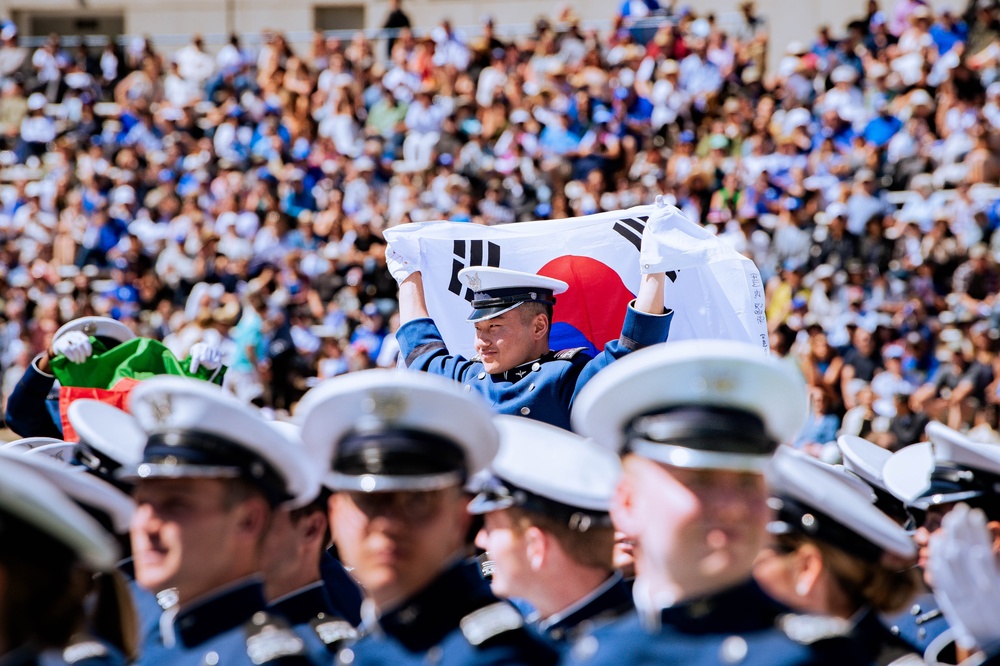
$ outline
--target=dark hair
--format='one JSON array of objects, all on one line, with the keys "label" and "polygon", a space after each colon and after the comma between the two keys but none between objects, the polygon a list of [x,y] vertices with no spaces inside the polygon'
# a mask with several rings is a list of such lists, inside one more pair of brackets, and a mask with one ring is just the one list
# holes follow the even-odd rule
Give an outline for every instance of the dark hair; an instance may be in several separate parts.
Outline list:
[{"label": "dark hair", "polygon": [[519,306],[520,315],[523,323],[528,324],[539,314],[544,314],[551,328],[554,307],[550,304],[546,303],[527,302]]}]

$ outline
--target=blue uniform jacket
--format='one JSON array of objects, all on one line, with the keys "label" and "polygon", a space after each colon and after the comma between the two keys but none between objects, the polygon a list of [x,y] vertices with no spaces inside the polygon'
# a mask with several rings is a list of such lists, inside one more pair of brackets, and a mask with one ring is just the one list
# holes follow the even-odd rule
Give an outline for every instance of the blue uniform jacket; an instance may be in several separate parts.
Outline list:
[{"label": "blue uniform jacket", "polygon": [[631,584],[625,581],[619,573],[615,573],[597,589],[565,612],[538,624],[538,628],[550,639],[557,643],[567,642],[577,637],[593,626],[606,624],[624,615],[634,609]]},{"label": "blue uniform jacket", "polygon": [[320,574],[323,581],[327,597],[332,606],[333,611],[356,627],[361,622],[360,609],[363,597],[360,587],[345,569],[343,565],[328,549],[322,556],[320,562]]},{"label": "blue uniform jacket", "polygon": [[487,374],[482,363],[449,354],[441,335],[433,321],[428,318],[415,319],[402,325],[397,332],[397,339],[407,367],[452,378],[465,384],[467,391],[477,390],[494,405],[499,413],[525,416],[566,429],[570,429],[570,414],[574,400],[581,389],[598,371],[632,351],[666,341],[673,312],[653,315],[638,311],[629,305],[620,339],[606,344],[603,352],[592,358],[575,350],[551,352],[537,361],[494,375]]},{"label": "blue uniform jacket", "polygon": [[55,385],[55,377],[41,372],[33,360],[9,396],[6,408],[5,419],[8,428],[23,438],[32,437],[45,437],[62,438],[61,420],[59,416],[58,397],[49,400],[49,395]]},{"label": "blue uniform jacket", "polygon": [[284,619],[292,626],[296,633],[305,640],[307,652],[314,663],[328,663],[342,642],[352,640],[358,636],[354,626],[338,614],[325,589],[322,580],[312,584],[272,602],[267,609],[269,613]]},{"label": "blue uniform jacket", "polygon": [[879,666],[888,666],[897,662],[905,657],[909,657],[909,661],[921,660],[921,652],[902,638],[892,633],[882,622],[875,611],[869,609],[862,614],[849,635],[858,645],[865,655],[869,659]]},{"label": "blue uniform jacket", "polygon": [[932,593],[927,592],[916,597],[907,609],[895,615],[884,619],[891,633],[911,645],[921,654],[925,653],[932,642],[949,628],[948,623],[939,609]]},{"label": "blue uniform jacket", "polygon": [[[136,663],[142,665],[176,665],[180,666],[281,664],[285,666],[304,666],[313,663],[306,654],[305,640],[291,629],[286,622],[266,612],[262,583],[259,579],[251,578],[234,584],[189,605],[183,605],[175,611],[167,611],[154,631],[154,639],[143,646],[145,650]],[[171,620],[169,615],[173,612],[177,613]]]},{"label": "blue uniform jacket", "polygon": [[442,573],[423,590],[394,610],[380,617],[376,626],[363,628],[367,633],[354,644],[341,650],[337,657],[337,664],[400,666],[432,663],[441,666],[517,665],[555,665],[559,657],[556,650],[526,626],[522,617],[512,606],[497,599],[481,576],[477,562],[472,561],[459,564]]},{"label": "blue uniform jacket", "polygon": [[[657,664],[661,666],[709,666],[731,664],[759,666],[826,665],[833,666],[870,664],[848,638],[820,636],[813,640],[802,635],[810,633],[809,628],[796,632],[779,628],[786,618],[797,619],[785,608],[765,595],[754,582],[750,581],[711,596],[661,610],[659,629],[649,630],[644,627],[637,612],[631,612],[618,621],[603,626],[574,642],[565,663],[584,666],[635,664]],[[798,641],[788,635],[796,634]]]}]

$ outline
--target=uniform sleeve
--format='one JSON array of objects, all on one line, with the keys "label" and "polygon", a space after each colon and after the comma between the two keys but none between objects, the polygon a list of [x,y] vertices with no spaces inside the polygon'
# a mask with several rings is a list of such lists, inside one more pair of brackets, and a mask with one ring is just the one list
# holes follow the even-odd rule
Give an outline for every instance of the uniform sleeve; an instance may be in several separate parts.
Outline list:
[{"label": "uniform sleeve", "polygon": [[568,402],[571,408],[576,397],[585,384],[602,369],[615,360],[639,349],[667,341],[673,314],[672,309],[659,316],[635,310],[633,300],[628,306],[620,338],[607,343],[603,351],[588,362],[582,369],[575,382],[571,384],[572,392]]},{"label": "uniform sleeve", "polygon": [[450,355],[441,335],[431,318],[418,318],[403,324],[397,331],[397,338],[404,363],[408,369],[422,371],[451,378],[463,382],[473,368],[480,365],[462,357]]},{"label": "uniform sleeve", "polygon": [[36,362],[32,361],[8,398],[5,416],[7,427],[21,437],[45,437],[62,438],[62,432],[53,420],[46,403],[47,397],[55,382],[55,378],[38,370]]}]

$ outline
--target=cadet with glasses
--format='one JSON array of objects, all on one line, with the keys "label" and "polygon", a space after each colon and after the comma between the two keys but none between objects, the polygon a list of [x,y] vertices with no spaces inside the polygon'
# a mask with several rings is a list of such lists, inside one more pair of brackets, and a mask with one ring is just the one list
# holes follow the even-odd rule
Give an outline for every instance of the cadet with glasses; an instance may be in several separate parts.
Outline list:
[{"label": "cadet with glasses", "polygon": [[556,653],[528,630],[517,610],[491,593],[474,560],[466,560],[464,539],[471,524],[463,484],[492,461],[499,445],[489,406],[477,395],[466,393],[454,382],[425,374],[372,370],[333,379],[309,391],[300,403],[296,417],[302,428],[302,438],[316,463],[326,470],[324,483],[334,491],[330,501],[331,532],[341,557],[365,591],[360,641],[339,651],[337,663],[354,664],[554,664]]}]

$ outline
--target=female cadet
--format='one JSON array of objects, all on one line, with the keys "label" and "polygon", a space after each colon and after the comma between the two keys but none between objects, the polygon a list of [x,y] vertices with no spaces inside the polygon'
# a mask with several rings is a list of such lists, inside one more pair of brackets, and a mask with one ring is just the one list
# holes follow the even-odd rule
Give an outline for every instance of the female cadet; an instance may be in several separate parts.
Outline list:
[{"label": "female cadet", "polygon": [[774,538],[758,558],[754,571],[755,579],[772,597],[809,616],[797,629],[806,633],[831,632],[850,635],[871,661],[879,665],[923,664],[914,648],[888,631],[878,618],[878,613],[898,611],[915,595],[919,585],[919,571],[912,566],[917,550],[905,530],[873,505],[874,493],[858,477],[784,446],[776,454],[769,480],[777,516],[768,528]]}]

